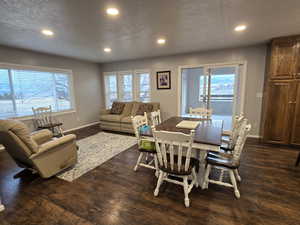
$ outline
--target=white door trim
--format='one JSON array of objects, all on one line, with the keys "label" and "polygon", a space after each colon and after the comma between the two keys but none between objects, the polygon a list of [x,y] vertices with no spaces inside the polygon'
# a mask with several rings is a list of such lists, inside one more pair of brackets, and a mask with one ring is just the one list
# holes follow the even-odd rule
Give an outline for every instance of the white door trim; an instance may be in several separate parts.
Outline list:
[{"label": "white door trim", "polygon": [[177,95],[178,99],[177,108],[177,115],[180,116],[181,114],[181,87],[182,75],[181,73],[182,69],[190,68],[207,67],[214,68],[226,66],[238,66],[243,65],[243,70],[241,74],[237,74],[241,76],[240,79],[240,89],[238,94],[240,94],[240,104],[239,111],[240,113],[244,113],[245,102],[246,84],[247,66],[247,62],[246,60],[244,61],[235,61],[223,63],[218,63],[191,65],[187,65],[179,66],[178,69],[178,84]]}]

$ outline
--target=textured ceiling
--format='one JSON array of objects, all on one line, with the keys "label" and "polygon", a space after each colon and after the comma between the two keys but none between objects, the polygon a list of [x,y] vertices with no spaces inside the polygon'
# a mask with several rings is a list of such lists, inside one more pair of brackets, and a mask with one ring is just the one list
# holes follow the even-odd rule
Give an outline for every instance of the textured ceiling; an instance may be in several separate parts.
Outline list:
[{"label": "textured ceiling", "polygon": [[[0,0],[0,44],[28,49],[99,62],[105,62],[165,55],[249,45],[265,42],[273,37],[282,36],[300,33],[300,0],[168,0],[121,0],[117,1],[91,0]],[[112,18],[106,15],[105,10],[108,6],[116,6],[120,11],[120,15],[116,18]],[[244,33],[233,32],[234,27],[242,23],[247,24],[248,28]],[[40,34],[40,29],[49,28],[56,34],[52,37],[46,37]],[[162,36],[167,39],[167,44],[163,46],[156,45],[156,39]],[[113,51],[108,54],[103,52],[103,47],[110,46]]]}]

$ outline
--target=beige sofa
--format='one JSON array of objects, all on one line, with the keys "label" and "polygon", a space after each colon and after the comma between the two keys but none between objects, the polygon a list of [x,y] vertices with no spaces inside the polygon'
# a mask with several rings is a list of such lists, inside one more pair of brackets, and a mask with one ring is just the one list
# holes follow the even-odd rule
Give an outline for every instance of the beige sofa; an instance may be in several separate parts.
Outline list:
[{"label": "beige sofa", "polygon": [[133,101],[135,102],[124,102],[125,106],[121,114],[112,114],[110,113],[110,109],[106,110],[101,110],[100,115],[100,128],[104,130],[117,131],[129,133],[134,133],[133,127],[132,125],[131,116],[135,116],[141,104],[150,104],[154,107],[152,107],[152,111],[156,111],[161,108],[160,107],[160,103],[155,102],[147,103],[137,102]]},{"label": "beige sofa", "polygon": [[53,133],[48,130],[41,130],[30,134],[25,124],[19,121],[13,120],[0,120],[0,144],[3,144],[9,155],[14,159],[18,166],[35,170],[39,173],[41,177],[46,178],[50,177],[67,168],[73,165],[77,162],[77,155],[76,136],[72,134],[64,136],[60,138],[53,138]]}]

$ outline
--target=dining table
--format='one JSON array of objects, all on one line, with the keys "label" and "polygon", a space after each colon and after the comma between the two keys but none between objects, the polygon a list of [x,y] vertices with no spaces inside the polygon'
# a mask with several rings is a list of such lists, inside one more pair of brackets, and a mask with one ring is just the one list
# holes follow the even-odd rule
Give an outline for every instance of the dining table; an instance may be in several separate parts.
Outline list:
[{"label": "dining table", "polygon": [[[195,129],[195,134],[192,146],[193,150],[200,163],[199,168],[198,176],[198,180],[200,187],[204,188],[205,160],[206,160],[207,152],[210,151],[219,152],[222,142],[223,124],[223,120],[203,119],[195,117],[189,117],[175,116],[177,117],[172,117],[155,126],[156,131],[182,132],[180,133],[190,134],[191,129],[183,128],[179,128],[175,126],[182,121],[199,121],[199,125]],[[152,133],[152,129],[144,129],[140,131],[141,138],[154,142],[153,134]]]}]

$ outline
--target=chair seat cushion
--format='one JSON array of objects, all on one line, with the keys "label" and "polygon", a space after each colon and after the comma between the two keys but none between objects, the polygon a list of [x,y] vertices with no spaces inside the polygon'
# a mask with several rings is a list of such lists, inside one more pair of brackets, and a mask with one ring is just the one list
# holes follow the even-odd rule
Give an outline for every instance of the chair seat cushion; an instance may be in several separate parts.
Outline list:
[{"label": "chair seat cushion", "polygon": [[221,152],[216,152],[210,151],[210,153],[209,151],[207,155],[208,157],[221,158],[225,158],[225,159],[233,157],[232,156],[232,155],[231,153]]},{"label": "chair seat cushion", "polygon": [[223,146],[221,146],[220,149],[226,152],[232,152],[233,150],[233,149]]},{"label": "chair seat cushion", "polygon": [[189,167],[187,171],[184,170],[185,165],[186,157],[182,157],[182,161],[181,168],[178,168],[177,159],[178,161],[178,157],[176,154],[174,157],[174,167],[172,171],[170,160],[170,154],[167,154],[168,161],[167,165],[167,169],[165,166],[159,165],[160,170],[161,170],[169,174],[178,175],[182,175],[182,176],[186,175],[190,175],[192,173],[192,169],[195,168],[197,172],[198,170],[199,172],[199,160],[195,158],[191,157],[190,159],[190,163]]},{"label": "chair seat cushion", "polygon": [[138,150],[138,151],[143,152],[154,154],[158,153],[156,151],[156,150],[151,149],[147,149],[140,147]]},{"label": "chair seat cushion", "polygon": [[226,158],[216,157],[208,156],[206,161],[207,161],[208,164],[216,166],[219,166],[231,169],[237,169],[239,166],[239,161],[234,159],[231,157]]},{"label": "chair seat cushion", "polygon": [[110,114],[106,114],[108,115],[101,115],[100,117],[100,121],[104,121],[115,122],[120,122],[122,118],[122,116],[120,115]]},{"label": "chair seat cushion", "polygon": [[140,148],[152,151],[156,151],[155,143],[151,141],[145,140],[141,140],[140,143]]}]

